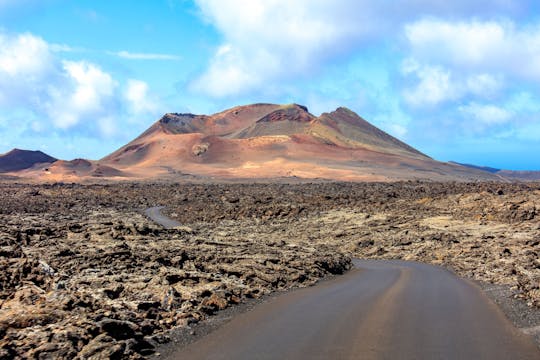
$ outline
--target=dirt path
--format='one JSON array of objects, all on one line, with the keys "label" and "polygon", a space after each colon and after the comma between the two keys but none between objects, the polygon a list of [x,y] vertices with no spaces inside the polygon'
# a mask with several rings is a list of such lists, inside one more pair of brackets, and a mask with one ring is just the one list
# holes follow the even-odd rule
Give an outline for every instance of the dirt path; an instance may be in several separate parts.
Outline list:
[{"label": "dirt path", "polygon": [[540,352],[531,339],[519,332],[490,300],[474,285],[441,268],[419,263],[399,261],[369,261],[355,260],[356,268],[345,275],[313,287],[284,294],[237,317],[214,332],[189,346],[172,354],[169,358],[196,359],[423,359],[540,359]]},{"label": "dirt path", "polygon": [[145,210],[145,215],[153,221],[162,226],[166,229],[169,229],[177,227],[182,225],[179,222],[161,214],[161,209],[165,208],[163,206],[155,206],[157,207],[152,207]]}]

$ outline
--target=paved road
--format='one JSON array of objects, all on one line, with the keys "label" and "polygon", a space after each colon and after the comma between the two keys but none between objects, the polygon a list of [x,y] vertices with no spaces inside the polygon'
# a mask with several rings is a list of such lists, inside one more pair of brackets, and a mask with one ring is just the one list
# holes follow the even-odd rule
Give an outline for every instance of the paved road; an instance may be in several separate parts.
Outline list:
[{"label": "paved road", "polygon": [[257,306],[251,311],[240,315],[211,334],[172,355],[173,359],[410,359],[497,359],[514,360],[523,359],[540,360],[540,352],[531,339],[519,332],[504,316],[501,312],[477,287],[441,268],[419,263],[396,261],[358,261],[354,262],[356,268],[344,275],[310,288],[290,292]]},{"label": "paved road", "polygon": [[182,226],[180,225],[182,224],[177,221],[167,217],[161,214],[161,209],[165,208],[163,206],[155,206],[157,207],[152,207],[145,210],[145,215],[152,220],[167,229],[176,228],[174,227]]},{"label": "paved road", "polygon": [[[514,327],[497,308],[477,287],[442,268],[420,263],[399,261],[354,260],[355,268],[346,274],[312,287],[287,293],[255,307],[252,311],[242,314],[209,335],[171,355],[172,359],[354,359],[491,359],[518,360],[523,359],[540,360],[540,351],[532,341]],[[148,217],[166,228],[173,228],[182,224],[161,214],[162,207],[153,207],[144,211]]]}]

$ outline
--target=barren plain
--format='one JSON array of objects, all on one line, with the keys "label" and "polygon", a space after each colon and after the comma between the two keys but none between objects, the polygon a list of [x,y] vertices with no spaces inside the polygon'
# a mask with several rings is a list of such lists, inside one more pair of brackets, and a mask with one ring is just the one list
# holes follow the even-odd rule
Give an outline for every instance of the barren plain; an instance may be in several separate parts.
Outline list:
[{"label": "barren plain", "polygon": [[[161,344],[168,341],[170,330],[185,328],[209,318],[220,310],[273,292],[308,286],[331,274],[342,274],[350,268],[352,258],[414,260],[444,266],[467,278],[508,289],[507,296],[521,298],[536,315],[540,306],[540,184],[399,182],[395,183],[209,184],[130,183],[85,185],[71,184],[24,185],[9,182],[1,184],[2,204],[0,212],[0,359],[17,358],[144,358],[152,355]],[[164,229],[142,216],[146,208],[159,205],[166,207],[166,213],[183,225],[172,229]],[[540,324],[530,323],[531,330]]]}]

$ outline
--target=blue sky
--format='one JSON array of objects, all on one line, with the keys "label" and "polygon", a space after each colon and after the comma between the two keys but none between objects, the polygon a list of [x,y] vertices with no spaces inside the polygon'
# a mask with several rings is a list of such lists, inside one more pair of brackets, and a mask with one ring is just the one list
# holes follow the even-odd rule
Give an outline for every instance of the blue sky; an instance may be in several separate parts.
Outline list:
[{"label": "blue sky", "polygon": [[134,1],[0,0],[0,154],[14,148],[39,149],[59,158],[101,158],[135,137],[166,112],[212,113],[237,105],[260,102],[305,104],[316,115],[343,105],[350,108],[372,123],[435,158],[510,169],[540,169],[540,5],[535,1],[487,0],[465,1],[391,0],[142,0]]}]

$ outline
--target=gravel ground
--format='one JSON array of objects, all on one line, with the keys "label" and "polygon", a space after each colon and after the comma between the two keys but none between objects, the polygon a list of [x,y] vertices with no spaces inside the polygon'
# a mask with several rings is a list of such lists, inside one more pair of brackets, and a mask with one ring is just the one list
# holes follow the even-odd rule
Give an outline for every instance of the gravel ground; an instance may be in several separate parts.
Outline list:
[{"label": "gravel ground", "polygon": [[532,336],[540,349],[540,308],[528,306],[527,302],[522,299],[518,298],[518,292],[507,285],[500,285],[482,282],[477,282],[477,285],[480,286],[487,296],[498,305],[507,317],[514,325],[525,333]]}]

